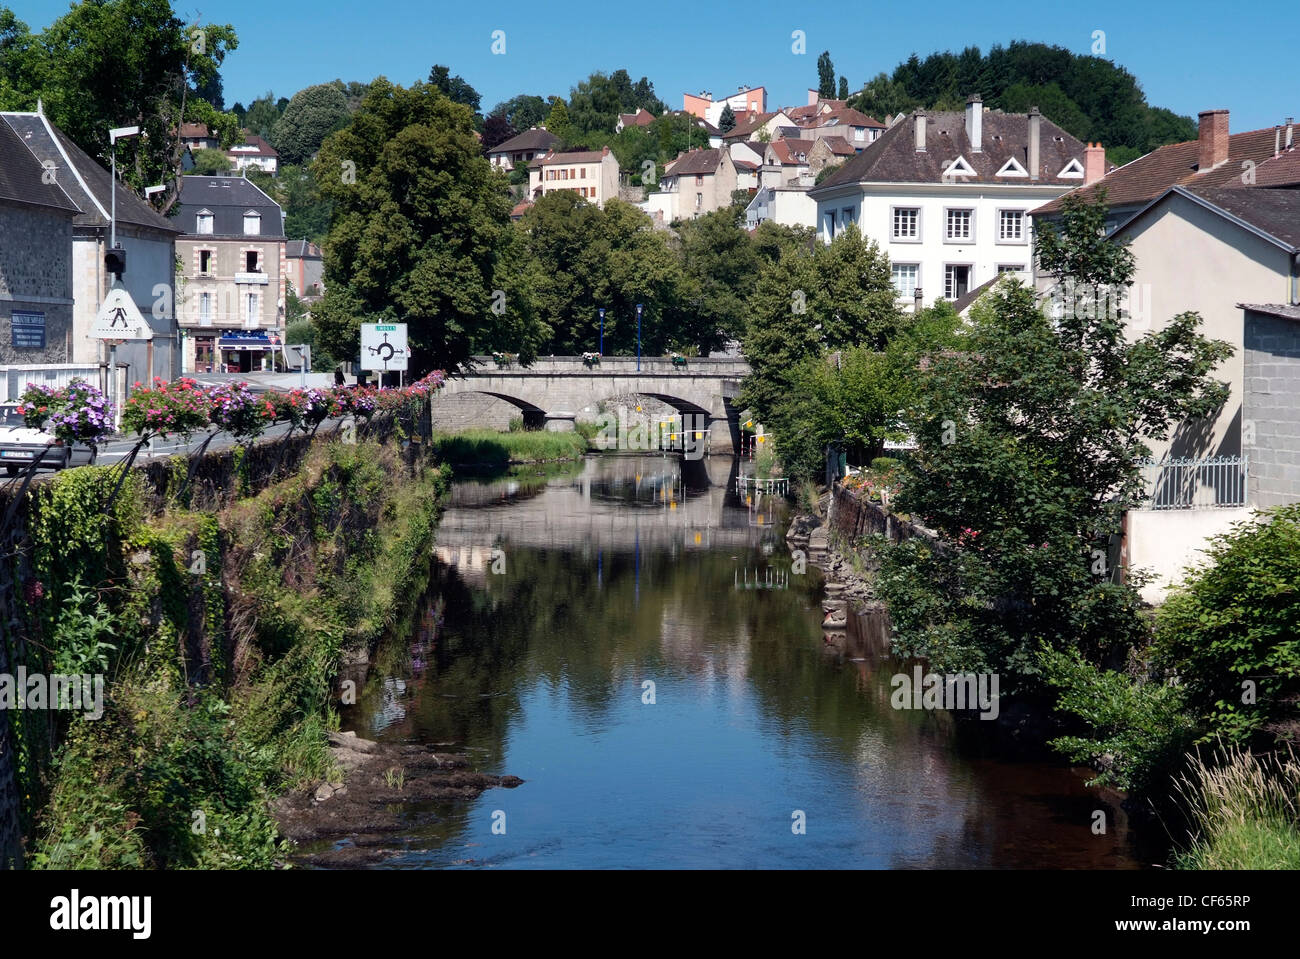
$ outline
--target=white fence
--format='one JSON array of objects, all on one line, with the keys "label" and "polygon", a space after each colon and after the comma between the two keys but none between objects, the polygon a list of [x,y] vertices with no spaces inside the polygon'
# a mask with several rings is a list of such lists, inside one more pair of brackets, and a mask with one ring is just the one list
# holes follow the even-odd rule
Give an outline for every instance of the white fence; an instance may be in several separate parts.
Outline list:
[{"label": "white fence", "polygon": [[1147,493],[1141,508],[1156,510],[1234,508],[1246,505],[1248,470],[1248,458],[1244,456],[1221,456],[1195,459],[1171,457],[1157,461],[1147,460],[1141,466]]},{"label": "white fence", "polygon": [[0,390],[3,394],[0,398],[0,402],[12,403],[17,401],[30,383],[57,389],[67,385],[74,379],[80,379],[97,386],[101,385],[100,367],[96,364],[26,364],[22,365],[0,365]]}]

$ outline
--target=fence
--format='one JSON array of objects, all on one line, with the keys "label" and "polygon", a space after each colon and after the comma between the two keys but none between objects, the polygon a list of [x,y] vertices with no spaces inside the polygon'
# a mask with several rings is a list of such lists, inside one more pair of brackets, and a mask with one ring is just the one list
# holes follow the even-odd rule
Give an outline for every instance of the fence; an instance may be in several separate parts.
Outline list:
[{"label": "fence", "polygon": [[17,401],[29,383],[58,389],[68,385],[74,379],[81,379],[100,386],[100,367],[96,364],[26,364],[22,365],[0,365],[0,402],[12,403]]},{"label": "fence", "polygon": [[1159,461],[1147,460],[1140,464],[1147,493],[1141,508],[1157,510],[1230,508],[1246,506],[1248,471],[1248,456],[1221,456],[1220,457],[1188,458],[1168,457]]}]

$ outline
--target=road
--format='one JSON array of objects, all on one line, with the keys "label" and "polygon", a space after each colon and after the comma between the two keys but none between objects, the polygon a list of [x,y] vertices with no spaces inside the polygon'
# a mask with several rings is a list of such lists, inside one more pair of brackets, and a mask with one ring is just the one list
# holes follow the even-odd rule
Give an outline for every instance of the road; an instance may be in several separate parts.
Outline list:
[{"label": "road", "polygon": [[[197,451],[210,434],[205,432],[193,436],[188,442],[175,439],[154,442],[150,447],[142,449],[136,458],[137,462],[178,454]],[[111,465],[125,458],[138,440],[133,438],[114,439],[100,449],[96,461],[96,465]],[[222,432],[217,434],[208,447],[208,451],[216,451],[234,446],[237,442],[231,434]],[[269,440],[284,436],[290,428],[289,423],[277,423],[263,432],[258,440]],[[324,421],[317,433],[327,433],[339,426],[344,418],[335,418]]]}]

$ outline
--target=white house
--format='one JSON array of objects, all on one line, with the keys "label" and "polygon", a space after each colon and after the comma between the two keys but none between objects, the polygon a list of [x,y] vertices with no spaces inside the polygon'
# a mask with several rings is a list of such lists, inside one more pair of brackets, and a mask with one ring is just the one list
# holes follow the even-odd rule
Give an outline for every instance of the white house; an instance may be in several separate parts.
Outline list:
[{"label": "white house", "polygon": [[499,144],[488,152],[489,161],[494,167],[508,172],[518,165],[526,165],[535,158],[551,151],[558,138],[543,127],[533,127]]},{"label": "white house", "polygon": [[900,299],[911,302],[920,286],[923,306],[942,298],[955,300],[1003,271],[1029,275],[1032,264],[1032,235],[1029,211],[1088,181],[1087,170],[1099,178],[1104,171],[1104,152],[1100,146],[1089,148],[1033,108],[1027,115],[985,110],[978,96],[971,98],[964,112],[914,113],[908,121],[896,123],[812,190],[819,238],[828,243],[843,226],[852,222],[888,254]]},{"label": "white house", "polygon": [[619,173],[617,160],[607,146],[598,151],[549,152],[528,162],[530,197],[535,200],[548,193],[558,190],[570,190],[602,208],[607,201],[618,198]]}]

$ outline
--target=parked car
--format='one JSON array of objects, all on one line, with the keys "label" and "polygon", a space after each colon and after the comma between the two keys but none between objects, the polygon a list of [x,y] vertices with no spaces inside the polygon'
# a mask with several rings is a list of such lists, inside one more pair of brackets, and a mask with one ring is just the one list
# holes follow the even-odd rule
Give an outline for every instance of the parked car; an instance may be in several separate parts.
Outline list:
[{"label": "parked car", "polygon": [[8,475],[14,475],[39,458],[40,468],[61,469],[87,465],[95,461],[97,450],[79,443],[69,446],[49,432],[27,427],[15,404],[0,404],[0,461]]}]

